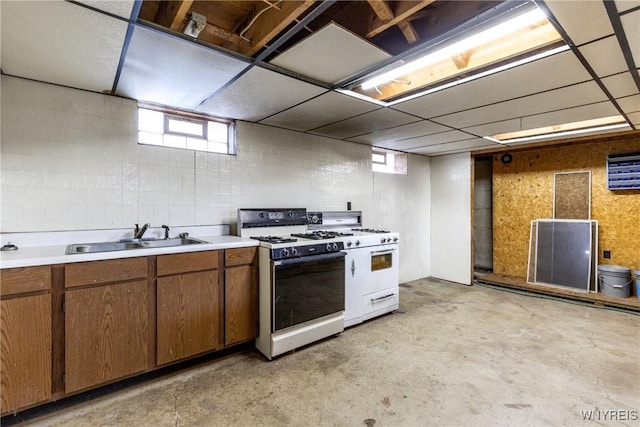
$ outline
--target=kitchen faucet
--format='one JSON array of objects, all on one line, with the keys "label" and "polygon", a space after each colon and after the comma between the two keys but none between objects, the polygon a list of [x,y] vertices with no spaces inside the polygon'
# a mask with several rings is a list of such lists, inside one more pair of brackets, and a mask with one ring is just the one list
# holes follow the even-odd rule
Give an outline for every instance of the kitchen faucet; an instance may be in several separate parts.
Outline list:
[{"label": "kitchen faucet", "polygon": [[169,239],[169,231],[170,229],[168,225],[163,225],[161,226],[164,230],[164,239]]},{"label": "kitchen faucet", "polygon": [[139,228],[138,224],[136,222],[133,238],[136,239],[141,239],[149,227],[149,223],[145,223],[142,227],[143,228]]}]

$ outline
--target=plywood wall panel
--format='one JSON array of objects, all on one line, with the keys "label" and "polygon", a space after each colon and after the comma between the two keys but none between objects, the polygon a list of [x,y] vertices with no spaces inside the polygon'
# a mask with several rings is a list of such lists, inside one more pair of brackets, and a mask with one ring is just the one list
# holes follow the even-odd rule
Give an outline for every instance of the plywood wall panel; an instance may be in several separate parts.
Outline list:
[{"label": "plywood wall panel", "polygon": [[[592,201],[591,219],[599,221],[599,246],[598,263],[625,265],[633,269],[640,269],[640,191],[608,191],[606,183],[606,155],[640,151],[640,136],[634,139],[624,139],[547,148],[513,153],[513,161],[508,164],[501,163],[499,155],[494,156],[493,180],[494,196],[494,273],[525,278],[527,273],[530,225],[530,220],[542,218],[553,218],[553,175],[559,172],[592,171],[591,193]],[[602,249],[611,249],[611,259],[603,260]]]}]

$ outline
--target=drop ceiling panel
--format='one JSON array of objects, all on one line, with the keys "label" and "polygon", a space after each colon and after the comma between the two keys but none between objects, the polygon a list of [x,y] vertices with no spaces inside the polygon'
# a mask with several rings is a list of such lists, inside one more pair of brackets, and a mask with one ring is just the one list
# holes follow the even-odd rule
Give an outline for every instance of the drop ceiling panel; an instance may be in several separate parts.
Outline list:
[{"label": "drop ceiling panel", "polygon": [[249,64],[208,48],[140,26],[136,26],[127,53],[116,92],[119,95],[145,101],[158,103],[186,109],[194,109],[210,96],[221,88]]},{"label": "drop ceiling panel", "polygon": [[257,67],[253,67],[219,94],[209,99],[196,110],[218,116],[250,121],[258,121],[323,93],[327,90],[269,70]]},{"label": "drop ceiling panel", "polygon": [[[601,130],[593,132],[587,132],[575,135],[561,138],[564,139],[568,139],[569,141],[573,138],[600,135],[612,133],[616,133],[631,130],[630,126],[625,128],[605,130]],[[535,143],[547,142],[552,143],[559,139],[556,137],[552,136],[547,138],[542,138],[535,141]],[[524,144],[531,144],[533,141],[521,141],[521,142],[505,144],[503,145],[512,146],[516,146]]]},{"label": "drop ceiling panel", "polygon": [[625,113],[628,113],[640,111],[640,94],[636,94],[636,95],[620,98],[616,100]]},{"label": "drop ceiling panel", "polygon": [[640,7],[640,0],[615,0],[616,8],[618,12],[622,12],[636,7]]},{"label": "drop ceiling panel", "polygon": [[130,18],[135,0],[79,0],[78,2],[103,11],[128,19]]},{"label": "drop ceiling panel", "polygon": [[630,72],[626,72],[612,76],[602,79],[602,81],[614,98],[622,97],[634,94],[638,92],[638,89],[632,76]]},{"label": "drop ceiling panel", "polygon": [[302,131],[306,131],[320,127],[380,108],[379,106],[353,97],[334,92],[329,92],[270,117],[260,121],[260,123],[275,126]]},{"label": "drop ceiling panel", "polygon": [[42,2],[22,1],[2,1],[2,39],[1,60],[3,72],[8,74],[71,87],[99,92],[112,89],[127,29],[128,23],[71,3],[62,1],[46,1]]},{"label": "drop ceiling panel", "polygon": [[456,130],[450,130],[452,131],[441,132],[441,133],[413,138],[400,141],[391,142],[386,144],[375,144],[378,146],[386,148],[392,148],[398,150],[409,150],[429,146],[469,139],[471,136],[467,133]]},{"label": "drop ceiling panel", "polygon": [[580,47],[580,51],[599,77],[603,77],[625,71],[629,71],[619,44],[615,35],[593,43]]},{"label": "drop ceiling panel", "polygon": [[629,120],[630,118],[631,123],[635,125],[636,129],[640,128],[640,111],[638,112],[636,112],[628,114]]},{"label": "drop ceiling panel", "polygon": [[620,17],[633,57],[636,66],[640,68],[640,10],[636,10],[636,11],[626,14]]},{"label": "drop ceiling panel", "polygon": [[[522,118],[522,129],[532,129],[560,124],[593,119],[612,116],[619,115],[618,111],[611,102],[607,101],[563,110],[526,117]],[[520,129],[511,129],[514,131]]]},{"label": "drop ceiling panel", "polygon": [[492,75],[441,91],[395,105],[393,108],[427,118],[438,116],[470,108],[506,100],[589,80],[590,76],[584,67],[571,51],[566,51],[559,54]]},{"label": "drop ceiling panel", "polygon": [[545,3],[575,44],[579,45],[614,33],[614,31],[602,1],[578,1],[556,0],[546,0]]},{"label": "drop ceiling panel", "polygon": [[336,83],[391,57],[387,53],[365,40],[337,25],[332,23],[298,43],[272,60],[272,64],[314,79],[328,83]]},{"label": "drop ceiling panel", "polygon": [[489,136],[495,135],[503,133],[511,132],[523,129],[522,126],[522,119],[512,119],[510,120],[500,121],[482,125],[465,128],[463,130],[469,133],[476,135],[480,137]]},{"label": "drop ceiling panel", "polygon": [[350,141],[375,145],[391,143],[401,140],[442,132],[450,129],[448,127],[425,120],[400,126],[360,136],[350,139]]},{"label": "drop ceiling panel", "polygon": [[476,149],[485,148],[498,147],[502,145],[479,138],[474,138],[461,141],[447,143],[422,147],[410,150],[406,150],[413,153],[430,155],[445,154],[461,151],[468,151]]},{"label": "drop ceiling panel", "polygon": [[383,108],[368,113],[322,127],[322,128],[312,130],[311,133],[341,139],[345,139],[372,132],[390,128],[421,120],[413,116],[398,111],[387,108]]},{"label": "drop ceiling panel", "polygon": [[465,128],[478,125],[536,114],[604,101],[607,99],[595,82],[587,82],[580,84],[504,102],[449,115],[433,120],[455,128]]}]

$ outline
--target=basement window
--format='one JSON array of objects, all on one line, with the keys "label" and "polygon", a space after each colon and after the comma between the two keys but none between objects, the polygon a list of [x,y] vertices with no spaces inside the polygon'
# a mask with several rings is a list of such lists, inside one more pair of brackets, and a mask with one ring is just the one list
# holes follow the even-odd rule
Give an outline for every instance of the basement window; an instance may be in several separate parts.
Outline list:
[{"label": "basement window", "polygon": [[138,108],[138,144],[151,145],[224,154],[235,154],[235,121],[228,120],[176,110],[170,110],[162,107],[145,105]]},{"label": "basement window", "polygon": [[407,154],[374,147],[372,150],[372,171],[377,172],[395,174],[407,175]]}]

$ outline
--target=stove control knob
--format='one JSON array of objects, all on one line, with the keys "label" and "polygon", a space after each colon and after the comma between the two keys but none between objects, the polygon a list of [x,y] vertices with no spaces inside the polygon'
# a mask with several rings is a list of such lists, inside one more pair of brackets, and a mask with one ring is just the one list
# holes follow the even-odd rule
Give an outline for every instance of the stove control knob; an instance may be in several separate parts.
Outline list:
[{"label": "stove control knob", "polygon": [[397,242],[399,240],[397,236],[393,237],[393,242]]},{"label": "stove control knob", "polygon": [[381,243],[385,243],[386,241],[387,240],[383,237],[380,239]]},{"label": "stove control knob", "polygon": [[333,243],[332,245],[332,249],[335,251],[339,250],[338,249],[338,247],[337,243]]},{"label": "stove control knob", "polygon": [[356,240],[355,243],[356,246],[359,246],[360,245],[360,241],[358,240]]},{"label": "stove control knob", "polygon": [[283,248],[282,251],[283,256],[289,256],[289,249],[285,248]]},{"label": "stove control knob", "polygon": [[330,243],[327,243],[326,248],[327,252],[328,252],[332,251],[332,247]]},{"label": "stove control knob", "polygon": [[350,240],[346,242],[346,246],[349,247],[351,247],[352,243]]},{"label": "stove control knob", "polygon": [[293,247],[291,249],[291,254],[293,255],[297,255],[298,251],[297,252],[297,248]]}]

